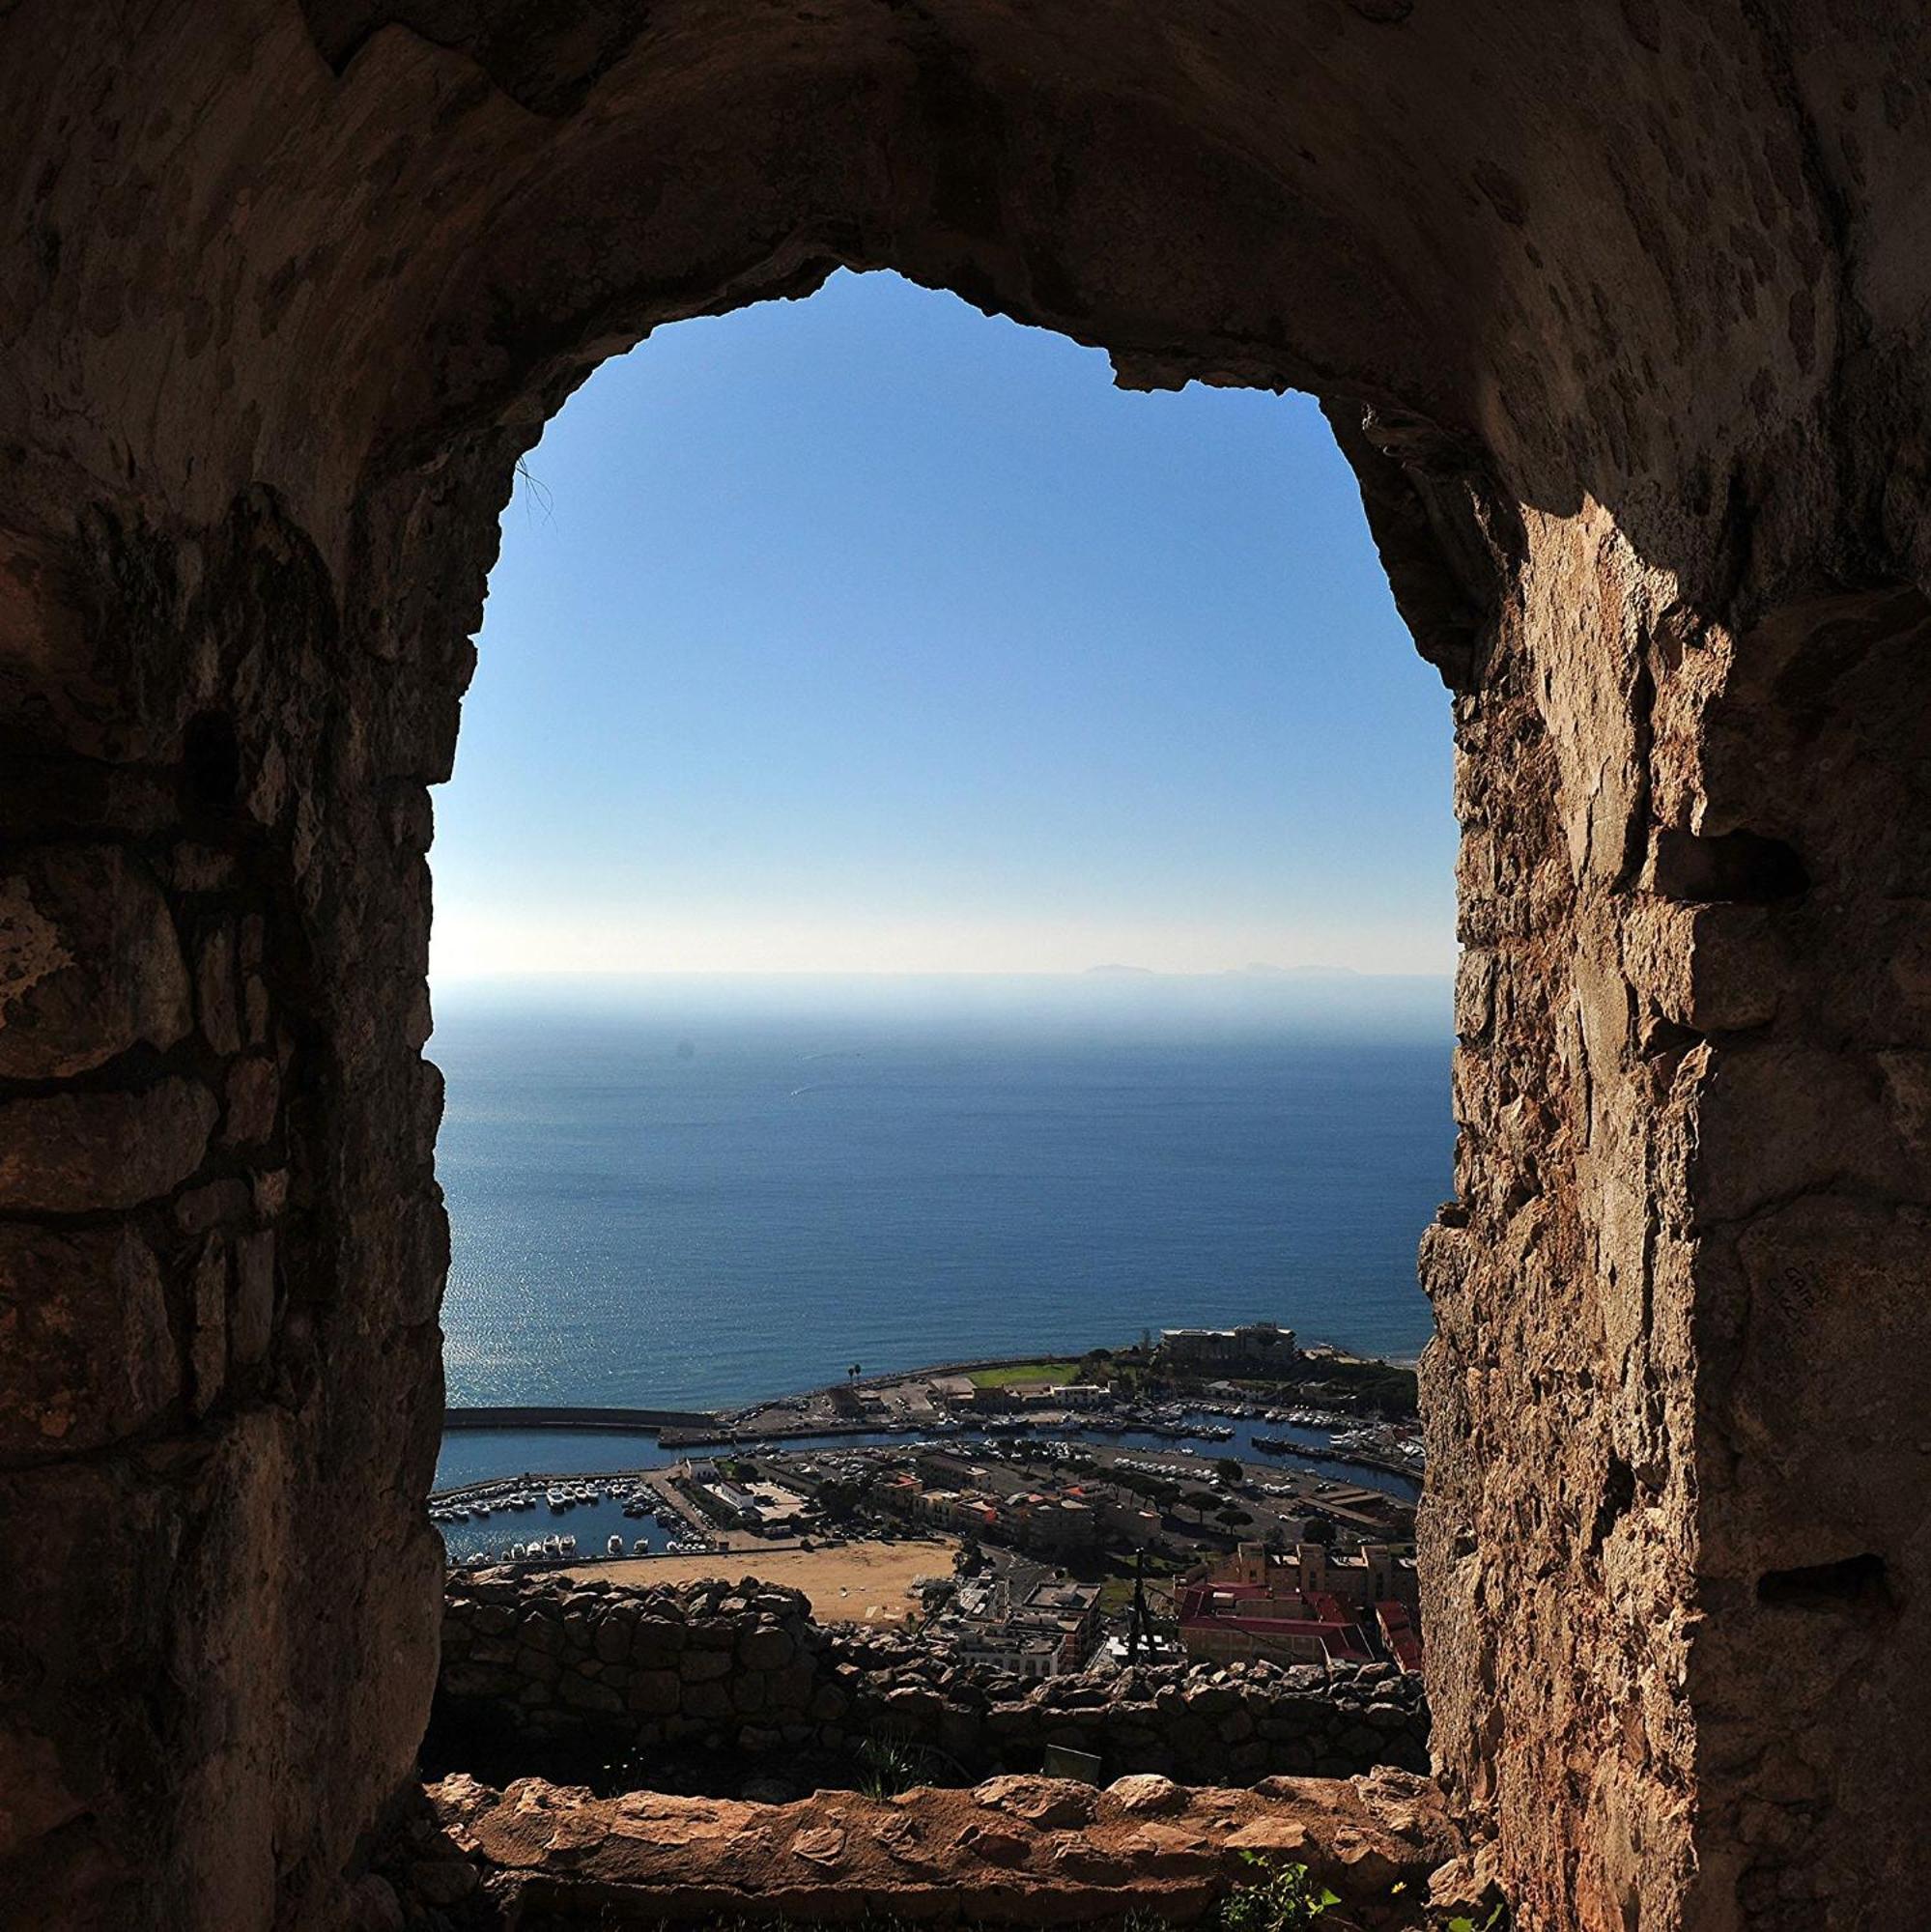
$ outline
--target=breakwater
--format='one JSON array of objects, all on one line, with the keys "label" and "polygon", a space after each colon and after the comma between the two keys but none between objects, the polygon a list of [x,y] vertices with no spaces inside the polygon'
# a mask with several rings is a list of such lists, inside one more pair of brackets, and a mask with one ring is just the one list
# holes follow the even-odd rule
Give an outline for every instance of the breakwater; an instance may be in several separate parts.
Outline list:
[{"label": "breakwater", "polygon": [[709,1412],[667,1409],[570,1406],[446,1406],[442,1424],[446,1430],[532,1429],[634,1431],[653,1435],[667,1429],[696,1431],[716,1428],[719,1419]]}]

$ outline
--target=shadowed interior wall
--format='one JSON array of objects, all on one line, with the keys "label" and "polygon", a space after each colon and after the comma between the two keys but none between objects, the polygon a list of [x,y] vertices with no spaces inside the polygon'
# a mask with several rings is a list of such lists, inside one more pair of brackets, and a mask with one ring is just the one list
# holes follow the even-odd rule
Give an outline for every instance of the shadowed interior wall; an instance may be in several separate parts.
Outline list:
[{"label": "shadowed interior wall", "polygon": [[991,0],[613,0],[20,5],[0,11],[0,1522],[21,1561],[0,1611],[0,1892],[38,1925],[337,1923],[371,1829],[408,1776],[434,1677],[440,1550],[421,1512],[440,1422],[437,1310],[447,1241],[431,1165],[440,1083],[426,1063],[429,786],[444,776],[512,465],[588,369],[667,319],[810,290],[836,266],[885,267],[1110,350],[1122,382],[1296,384],[1325,399],[1410,627],[1452,691],[1462,820],[1458,1193],[1423,1251],[1441,1331],[1425,1371],[1433,1465],[1423,1543],[1440,1769],[1536,1928],[1862,1927],[1925,1887],[1925,1325],[1931,854],[1925,843],[1927,32],[1914,6],[1630,1],[1555,14],[1519,0],[1009,6]]}]

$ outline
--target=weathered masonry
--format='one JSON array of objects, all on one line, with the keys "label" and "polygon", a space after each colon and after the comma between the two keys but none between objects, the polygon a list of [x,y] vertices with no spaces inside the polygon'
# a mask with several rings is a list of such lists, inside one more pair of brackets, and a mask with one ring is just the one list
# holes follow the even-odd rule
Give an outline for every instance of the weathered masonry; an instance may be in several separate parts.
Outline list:
[{"label": "weathered masonry", "polygon": [[1931,1885],[1931,26],[1912,0],[1629,0],[1555,10],[1519,0],[1076,0],[1032,9],[976,0],[241,0],[222,6],[20,0],[0,10],[0,1899],[35,1926],[326,1925],[412,1761],[435,1675],[439,1553],[421,1509],[437,1440],[443,1223],[431,1163],[440,1088],[423,1058],[431,785],[447,774],[496,521],[517,458],[585,372],[671,318],[809,290],[837,264],[890,268],[1111,351],[1122,383],[1299,385],[1324,398],[1414,637],[1453,692],[1463,838],[1458,1191],[1423,1256],[1441,1328],[1426,1376],[1434,1475],[1425,1528],[1435,1745],[1448,1800],[1498,1843],[1523,1923],[1556,1932],[1898,1924]]},{"label": "weathered masonry", "polygon": [[1154,1663],[1096,1681],[1064,1676],[1029,1682],[971,1663],[939,1639],[913,1643],[850,1626],[820,1627],[800,1593],[750,1583],[642,1587],[500,1572],[452,1577],[445,1597],[435,1716],[441,1725],[484,1740],[491,1758],[555,1778],[553,1746],[581,1765],[597,1746],[661,1761],[694,1748],[764,1763],[810,1790],[801,1765],[832,1785],[853,1775],[830,1760],[875,1736],[942,1755],[961,1775],[1039,1770],[1048,1747],[1061,1746],[1097,1757],[1104,1776],[1156,1774],[1194,1782],[1250,1784],[1273,1775],[1352,1776],[1385,1766],[1426,1772],[1428,1719],[1417,1683],[1388,1664],[1216,1668]]}]

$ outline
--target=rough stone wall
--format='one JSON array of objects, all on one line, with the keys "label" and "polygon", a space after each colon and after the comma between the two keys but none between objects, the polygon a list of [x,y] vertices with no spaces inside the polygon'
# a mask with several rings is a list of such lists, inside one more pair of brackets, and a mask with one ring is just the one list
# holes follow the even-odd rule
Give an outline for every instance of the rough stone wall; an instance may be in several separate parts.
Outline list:
[{"label": "rough stone wall", "polygon": [[[1916,1883],[1901,1796],[1931,1779],[1931,1757],[1907,1721],[1923,1599],[1917,1490],[1927,1378],[1906,1333],[1919,1317],[1925,1175],[1918,1080],[1927,1019],[1915,910],[1924,891],[1922,764],[1901,748],[1927,725],[1922,596],[1902,588],[1790,605],[1739,638],[1701,613],[1599,519],[1530,531],[1529,563],[1475,693],[1458,703],[1463,960],[1457,992],[1458,1199],[1425,1239],[1422,1269],[1441,1326],[1424,1372],[1434,1459],[1424,1517],[1437,1747],[1454,1790],[1511,1845],[1540,1848],[1511,1875],[1522,1907],[1548,1923],[1639,1921],[1663,1898],[1691,1925],[1788,1928],[1866,1923]],[[1589,1661],[1574,1677],[1538,1671],[1552,1654]],[[1623,663],[1605,667],[1599,646],[1613,625]]]},{"label": "rough stone wall", "polygon": [[1416,1684],[1383,1663],[1325,1672],[1310,1666],[1153,1667],[1054,1678],[1035,1685],[953,1662],[942,1648],[814,1622],[800,1593],[745,1583],[648,1588],[486,1577],[452,1581],[445,1604],[436,1716],[470,1734],[525,1739],[531,1772],[546,1769],[545,1745],[594,1741],[648,1752],[699,1748],[782,1762],[803,1752],[847,1753],[872,1736],[939,1751],[966,1776],[1038,1768],[1046,1746],[1062,1745],[1100,1756],[1108,1776],[1149,1772],[1199,1782],[1248,1782],[1280,1773],[1349,1776],[1379,1765],[1427,1769],[1427,1713]]},{"label": "rough stone wall", "polygon": [[422,1062],[430,785],[443,775],[511,466],[585,372],[675,317],[809,290],[838,264],[891,268],[1111,351],[1122,382],[1296,384],[1324,398],[1417,642],[1454,688],[1465,817],[1459,1190],[1425,1263],[1443,1333],[1426,1371],[1434,1470],[1424,1543],[1437,1751],[1537,1928],[1862,1927],[1931,1888],[1912,1796],[1931,1781],[1920,1621],[1931,1584],[1921,1474],[1923,1105],[1921,596],[1931,577],[1926,332],[1931,23],[1906,0],[1692,0],[1548,11],[1515,0],[1149,9],[1135,0],[758,8],[734,0],[583,0],[568,9],[245,0],[222,9],[24,0],[0,12],[0,1535],[34,1556],[0,1610],[0,1893],[37,1924],[323,1923],[408,1769],[435,1672],[436,1548],[419,1511],[434,1447],[442,1223],[430,1162],[438,1082]]},{"label": "rough stone wall", "polygon": [[76,619],[60,610],[50,565],[11,557],[27,622],[84,624],[98,671],[88,694],[58,690],[15,712],[1,772],[7,838],[0,867],[0,1520],[18,1558],[0,1608],[0,1826],[28,1862],[0,1876],[0,1891],[38,1925],[269,1924],[316,1875],[276,1865],[275,1845],[352,1841],[369,1824],[370,1792],[329,1769],[342,1760],[405,1765],[427,1715],[427,1680],[388,1661],[432,1656],[441,1547],[417,1507],[436,1454],[442,1224],[428,1187],[440,1087],[420,1058],[425,814],[419,792],[390,786],[379,683],[346,639],[327,571],[266,491],[202,537],[91,521],[67,560],[90,602]]}]

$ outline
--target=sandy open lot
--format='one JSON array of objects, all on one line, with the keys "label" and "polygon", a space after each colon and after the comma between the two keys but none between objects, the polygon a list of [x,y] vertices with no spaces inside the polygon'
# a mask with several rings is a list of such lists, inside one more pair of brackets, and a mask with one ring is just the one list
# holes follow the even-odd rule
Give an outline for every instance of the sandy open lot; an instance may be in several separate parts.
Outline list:
[{"label": "sandy open lot", "polygon": [[911,1542],[860,1543],[809,1550],[786,1548],[731,1550],[722,1555],[652,1557],[601,1562],[576,1568],[569,1575],[630,1583],[678,1582],[718,1576],[733,1581],[747,1576],[805,1592],[819,1621],[849,1621],[880,1624],[900,1621],[914,1605],[909,1587],[917,1577],[951,1574],[955,1545],[945,1539]]}]

